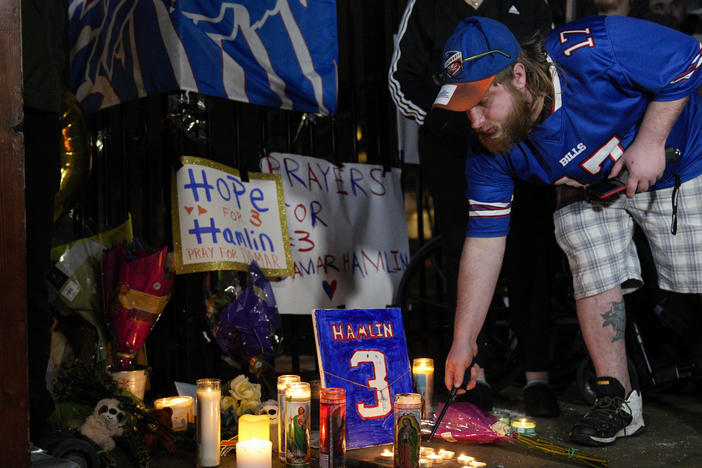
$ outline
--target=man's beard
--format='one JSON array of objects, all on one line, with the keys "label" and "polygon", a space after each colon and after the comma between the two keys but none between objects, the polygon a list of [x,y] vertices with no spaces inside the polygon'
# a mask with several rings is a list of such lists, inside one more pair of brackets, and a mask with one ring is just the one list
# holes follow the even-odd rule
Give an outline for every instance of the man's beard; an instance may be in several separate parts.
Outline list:
[{"label": "man's beard", "polygon": [[512,87],[510,83],[504,84],[512,96],[513,108],[506,121],[502,124],[495,124],[496,131],[489,135],[482,133],[478,133],[478,138],[485,148],[492,154],[505,153],[509,151],[518,143],[527,137],[532,128],[530,116],[530,107],[525,96],[517,90]]}]

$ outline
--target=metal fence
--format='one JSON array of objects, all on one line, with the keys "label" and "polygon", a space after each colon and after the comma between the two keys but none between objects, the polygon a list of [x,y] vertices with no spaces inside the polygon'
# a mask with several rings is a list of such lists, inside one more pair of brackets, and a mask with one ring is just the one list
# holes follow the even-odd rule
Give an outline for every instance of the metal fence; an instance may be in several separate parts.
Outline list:
[{"label": "metal fence", "polygon": [[[181,155],[199,156],[239,169],[245,179],[247,172],[257,170],[260,157],[271,152],[288,152],[318,157],[338,163],[359,162],[396,167],[400,165],[396,144],[395,109],[387,90],[387,74],[393,47],[392,38],[406,1],[338,0],[337,5],[339,45],[339,110],[335,116],[325,117],[269,108],[195,94],[179,93],[149,97],[103,110],[87,117],[93,142],[91,176],[82,189],[83,197],[57,224],[56,242],[88,236],[121,224],[131,214],[135,236],[151,246],[172,245],[171,220],[171,177]],[[172,297],[147,341],[148,360],[152,370],[152,389],[157,392],[169,392],[174,380],[191,382],[200,377],[236,372],[223,363],[217,345],[206,338],[207,327],[203,304],[203,274],[196,273],[177,276]],[[293,368],[299,367],[298,355],[310,351],[314,354],[310,317],[283,316],[283,335],[286,341],[285,352],[293,357]]]}]

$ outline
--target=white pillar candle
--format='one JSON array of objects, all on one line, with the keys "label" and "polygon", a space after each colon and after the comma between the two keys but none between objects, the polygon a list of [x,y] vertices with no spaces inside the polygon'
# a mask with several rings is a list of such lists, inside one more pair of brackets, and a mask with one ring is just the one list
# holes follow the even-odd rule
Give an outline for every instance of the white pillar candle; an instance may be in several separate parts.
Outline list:
[{"label": "white pillar candle", "polygon": [[236,446],[236,458],[237,468],[272,468],[272,442],[268,440],[253,438],[238,442]]},{"label": "white pillar candle", "polygon": [[220,381],[217,379],[199,379],[197,382],[197,431],[198,453],[198,467],[211,467],[218,466],[220,462],[220,404],[221,398]]}]

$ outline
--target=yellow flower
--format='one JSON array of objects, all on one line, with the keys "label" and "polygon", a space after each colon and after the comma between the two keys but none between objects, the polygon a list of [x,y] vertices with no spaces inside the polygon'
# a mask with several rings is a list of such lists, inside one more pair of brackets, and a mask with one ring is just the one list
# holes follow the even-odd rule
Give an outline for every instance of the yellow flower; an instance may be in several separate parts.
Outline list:
[{"label": "yellow flower", "polygon": [[247,376],[239,375],[230,382],[230,394],[238,400],[248,400],[257,401],[260,405],[261,391],[261,384],[251,384]]}]

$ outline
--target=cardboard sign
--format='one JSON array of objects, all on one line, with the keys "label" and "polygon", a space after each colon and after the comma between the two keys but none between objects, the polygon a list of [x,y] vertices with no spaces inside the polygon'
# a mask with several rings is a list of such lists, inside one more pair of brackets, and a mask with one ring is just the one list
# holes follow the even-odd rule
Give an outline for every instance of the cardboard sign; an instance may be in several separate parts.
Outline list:
[{"label": "cardboard sign", "polygon": [[180,274],[200,271],[234,269],[247,270],[248,264],[255,260],[266,276],[283,276],[292,274],[292,263],[283,198],[283,192],[280,177],[268,174],[249,173],[250,182],[242,182],[237,170],[215,162],[200,158],[182,157],[183,167],[177,171],[172,188],[173,231],[176,272]]},{"label": "cardboard sign", "polygon": [[351,449],[392,443],[394,435],[394,398],[397,393],[412,392],[412,378],[400,308],[383,309],[318,309],[313,311],[313,322],[322,387],[342,387],[346,390],[347,426],[347,448]]},{"label": "cardboard sign", "polygon": [[287,217],[293,260],[293,272],[291,276],[272,285],[281,314],[309,314],[312,309],[341,307],[352,308],[384,307],[392,302],[393,293],[409,261],[409,247],[401,181],[401,171],[397,168],[385,172],[382,166],[365,164],[346,164],[339,166],[321,159],[290,154],[273,153],[261,160],[261,171],[281,175],[284,189]]}]

